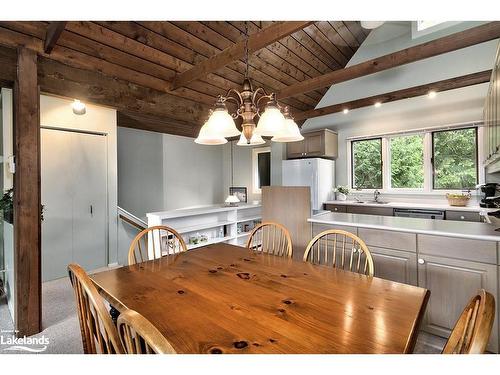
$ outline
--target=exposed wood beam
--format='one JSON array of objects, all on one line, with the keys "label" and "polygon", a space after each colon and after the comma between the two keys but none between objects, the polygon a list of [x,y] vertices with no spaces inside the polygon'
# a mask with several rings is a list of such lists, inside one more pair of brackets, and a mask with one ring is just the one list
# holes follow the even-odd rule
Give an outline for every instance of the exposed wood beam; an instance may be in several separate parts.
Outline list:
[{"label": "exposed wood beam", "polygon": [[120,112],[119,110],[117,117],[117,124],[119,127],[123,127],[169,134],[195,138],[199,131],[200,126],[194,126],[184,121],[155,116],[129,112]]},{"label": "exposed wood beam", "polygon": [[402,50],[342,69],[338,70],[316,77],[304,81],[290,86],[282,90],[277,93],[278,99],[289,97],[304,93],[331,85],[378,72],[395,67],[456,50],[499,38],[500,36],[500,21],[495,21],[460,32],[456,33]]},{"label": "exposed wood beam", "polygon": [[440,92],[469,86],[489,82],[492,70],[487,70],[481,72],[475,73],[422,85],[364,98],[342,103],[316,109],[299,113],[294,116],[297,121],[318,117],[340,112],[346,109],[351,110],[374,105],[376,102],[385,103],[425,95],[430,91]]},{"label": "exposed wood beam", "polygon": [[18,51],[18,70],[14,93],[14,149],[16,165],[16,172],[14,176],[14,261],[16,305],[15,310],[15,323],[18,336],[31,335],[41,332],[41,227],[40,142],[39,95],[37,72],[37,52],[21,47]]},{"label": "exposed wood beam", "polygon": [[56,21],[54,22],[50,22],[47,28],[46,34],[44,42],[44,52],[48,54],[51,53],[66,25],[67,21]]},{"label": "exposed wood beam", "polygon": [[[244,57],[245,51],[245,39],[225,49],[221,52],[208,59],[203,61],[192,68],[180,74],[174,79],[173,86],[173,90],[177,89],[199,78],[205,77],[208,74],[216,71],[234,61]],[[313,21],[280,21],[248,37],[248,50],[250,54],[267,46],[311,24]]]}]

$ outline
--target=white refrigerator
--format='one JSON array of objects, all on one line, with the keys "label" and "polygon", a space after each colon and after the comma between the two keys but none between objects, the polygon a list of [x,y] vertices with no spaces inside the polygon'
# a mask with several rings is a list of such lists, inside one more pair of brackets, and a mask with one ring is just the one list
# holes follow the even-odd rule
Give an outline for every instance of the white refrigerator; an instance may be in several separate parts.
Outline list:
[{"label": "white refrigerator", "polygon": [[309,186],[311,193],[311,207],[314,213],[323,210],[323,203],[328,200],[332,200],[333,196],[332,188],[334,188],[335,170],[334,161],[320,158],[312,158],[308,159],[283,160],[282,164],[282,186]]}]

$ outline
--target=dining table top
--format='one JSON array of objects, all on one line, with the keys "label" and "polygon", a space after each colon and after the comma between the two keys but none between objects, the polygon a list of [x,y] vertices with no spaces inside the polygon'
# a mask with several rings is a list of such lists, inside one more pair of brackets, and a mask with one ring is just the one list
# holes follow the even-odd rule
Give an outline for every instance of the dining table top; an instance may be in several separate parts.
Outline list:
[{"label": "dining table top", "polygon": [[119,312],[132,308],[149,320],[169,341],[178,353],[344,353],[412,353],[430,292],[422,288],[333,268],[266,254],[259,254],[238,246],[219,243],[158,259],[106,271],[90,275],[102,296]]}]

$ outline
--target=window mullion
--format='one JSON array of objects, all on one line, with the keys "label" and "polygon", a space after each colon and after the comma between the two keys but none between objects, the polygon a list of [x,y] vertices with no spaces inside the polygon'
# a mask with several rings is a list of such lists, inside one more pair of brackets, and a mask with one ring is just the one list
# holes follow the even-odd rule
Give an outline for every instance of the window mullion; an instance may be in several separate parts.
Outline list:
[{"label": "window mullion", "polygon": [[391,179],[390,156],[390,139],[386,137],[383,137],[381,146],[382,148],[382,189],[387,190],[391,189]]},{"label": "window mullion", "polygon": [[431,160],[433,155],[432,144],[432,133],[427,131],[424,135],[424,156],[423,154],[424,160],[424,192],[431,192],[433,189],[432,183],[433,179],[433,168]]}]

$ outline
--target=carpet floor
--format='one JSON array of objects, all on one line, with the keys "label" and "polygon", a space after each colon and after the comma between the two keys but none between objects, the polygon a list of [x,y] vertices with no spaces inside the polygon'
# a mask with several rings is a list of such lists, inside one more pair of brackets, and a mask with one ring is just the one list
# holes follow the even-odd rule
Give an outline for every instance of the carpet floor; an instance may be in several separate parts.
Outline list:
[{"label": "carpet floor", "polygon": [[[42,321],[43,331],[31,337],[39,338],[43,336],[47,337],[49,341],[47,348],[43,353],[62,354],[74,354],[83,353],[78,319],[76,309],[73,289],[68,278],[63,278],[42,284]],[[420,332],[415,349],[414,353],[419,354],[435,354],[440,353],[445,344],[446,340],[442,338],[422,332]],[[0,336],[4,336],[4,341],[9,336],[13,336],[13,324],[5,299],[0,299]],[[5,349],[11,346],[0,343],[0,354],[11,353],[21,353],[26,354],[26,351],[6,351]]]}]

